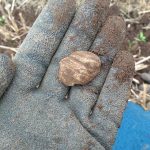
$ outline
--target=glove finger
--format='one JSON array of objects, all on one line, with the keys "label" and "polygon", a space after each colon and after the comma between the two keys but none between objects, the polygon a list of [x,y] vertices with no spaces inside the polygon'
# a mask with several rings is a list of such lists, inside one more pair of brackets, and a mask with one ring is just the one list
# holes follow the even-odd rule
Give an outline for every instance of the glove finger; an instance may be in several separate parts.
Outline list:
[{"label": "glove finger", "polygon": [[120,16],[121,14],[119,7],[116,5],[112,5],[109,9],[107,16],[109,17],[110,16]]},{"label": "glove finger", "polygon": [[88,127],[91,134],[97,138],[106,149],[111,149],[111,147],[114,141],[117,130],[120,125],[121,120],[122,118],[122,114],[125,108],[127,101],[129,97],[132,80],[134,73],[134,61],[132,55],[127,52],[123,51],[118,53],[114,60],[113,64],[110,70],[105,83],[102,90],[97,103],[94,109],[93,113],[91,117],[91,121],[98,127],[92,128],[92,126]]},{"label": "glove finger", "polygon": [[115,16],[111,16],[113,17],[109,17],[101,31],[97,36],[96,40],[94,42],[92,48],[91,46],[91,51],[94,51],[100,54],[100,58],[102,62],[102,66],[100,74],[90,83],[88,85],[82,86],[78,86],[74,87],[71,89],[69,97],[70,97],[69,102],[71,108],[76,114],[80,119],[83,118],[87,118],[90,114],[92,109],[96,102],[100,92],[102,88],[110,68],[112,64],[113,59],[119,49],[120,46],[125,36],[125,23],[122,19],[122,18]]},{"label": "glove finger", "polygon": [[[134,61],[133,56],[129,53],[125,51],[122,51],[118,53],[115,58],[112,66],[110,70],[105,83],[98,99],[94,112],[99,111],[99,107],[97,107],[98,105],[103,107],[102,108],[100,112],[106,114],[106,112],[109,113],[105,116],[109,116],[111,120],[115,122],[117,125],[118,127],[120,124],[120,120],[127,101],[130,93],[130,91],[132,80],[134,73]],[[107,96],[106,94],[107,92]]]},{"label": "glove finger", "polygon": [[74,15],[76,7],[75,4],[75,0],[49,0],[49,1],[35,22],[29,33],[19,49],[19,50],[14,59],[14,61],[16,64],[16,77],[14,82],[17,87],[21,90],[26,92],[36,87],[41,81],[49,65],[51,59],[58,47],[64,35],[67,30],[70,23]]},{"label": "glove finger", "polygon": [[100,26],[104,20],[108,7],[109,6],[108,1],[96,0],[90,1],[92,0],[86,0],[77,12],[73,21],[69,28],[67,33],[60,46],[53,58],[41,86],[44,91],[51,91],[51,90],[60,92],[59,93],[61,98],[65,95],[68,89],[67,87],[66,87],[58,81],[58,77],[57,75],[59,67],[59,61],[63,58],[68,55],[72,52],[77,50],[88,51],[93,42],[100,27]]},{"label": "glove finger", "polygon": [[2,96],[6,89],[6,87],[7,89],[9,85],[12,80],[13,76],[14,76],[15,68],[13,63],[11,59],[7,56],[3,54],[0,54],[0,97]]}]

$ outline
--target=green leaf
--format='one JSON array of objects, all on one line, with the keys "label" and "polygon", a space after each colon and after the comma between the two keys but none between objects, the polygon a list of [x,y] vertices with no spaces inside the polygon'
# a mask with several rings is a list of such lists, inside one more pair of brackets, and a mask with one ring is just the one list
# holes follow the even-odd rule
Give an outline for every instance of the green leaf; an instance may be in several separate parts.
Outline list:
[{"label": "green leaf", "polygon": [[147,39],[144,33],[142,32],[140,32],[138,36],[137,40],[141,42],[147,42]]},{"label": "green leaf", "polygon": [[3,26],[5,23],[5,16],[0,16],[0,26]]},{"label": "green leaf", "polygon": [[128,40],[129,49],[130,48],[131,48],[134,42],[130,40]]}]

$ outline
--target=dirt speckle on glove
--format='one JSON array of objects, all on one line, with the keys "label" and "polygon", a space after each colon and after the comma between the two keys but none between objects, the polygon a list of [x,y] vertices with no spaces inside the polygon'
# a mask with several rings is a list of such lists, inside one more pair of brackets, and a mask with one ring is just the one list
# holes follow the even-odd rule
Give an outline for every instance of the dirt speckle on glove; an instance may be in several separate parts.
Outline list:
[{"label": "dirt speckle on glove", "polygon": [[[102,30],[98,36],[96,41],[95,42],[93,48],[92,46],[92,51],[97,54],[99,55],[108,57],[110,61],[111,60],[112,62],[112,60],[119,48],[122,43],[123,40],[125,35],[125,23],[123,19],[121,17],[117,16],[110,16],[105,23],[104,28],[103,26]],[[115,50],[112,50],[112,48],[115,48]]]},{"label": "dirt speckle on glove", "polygon": [[120,82],[124,82],[131,77],[133,77],[133,73],[134,73],[133,71],[135,67],[134,65],[134,61],[132,55],[129,53],[125,51],[122,51],[118,53],[114,60],[113,67],[118,68],[118,70],[116,74],[116,77]]},{"label": "dirt speckle on glove", "polygon": [[[69,12],[68,13],[69,8],[73,7],[75,5],[69,5],[71,4],[75,4],[75,0],[70,0],[66,1],[66,3],[64,3],[64,6],[66,6],[66,4],[67,2],[68,6],[67,4],[68,8],[64,7],[63,8],[62,3],[59,8],[60,9],[53,10],[55,11],[54,15],[53,19],[54,17],[54,22],[59,25],[63,22],[67,22],[65,21],[69,18],[66,17]],[[62,14],[62,15],[59,14],[63,13]],[[54,4],[55,6],[55,3]]]}]

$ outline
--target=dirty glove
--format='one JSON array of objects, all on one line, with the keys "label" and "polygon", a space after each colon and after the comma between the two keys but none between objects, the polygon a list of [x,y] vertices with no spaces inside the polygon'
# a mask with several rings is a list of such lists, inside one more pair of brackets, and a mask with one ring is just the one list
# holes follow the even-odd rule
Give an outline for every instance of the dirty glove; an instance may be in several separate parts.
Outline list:
[{"label": "dirty glove", "polygon": [[[99,150],[110,149],[114,141],[128,97],[134,69],[134,64],[132,56],[126,52],[118,52],[121,44],[125,36],[125,24],[121,17],[113,16],[106,19],[109,3],[105,0],[87,0],[77,9],[76,5],[74,0],[50,0],[38,17],[15,57],[14,61],[16,68],[16,72],[12,82],[0,101],[0,149],[13,150],[64,150],[79,150],[86,149]],[[65,86],[59,82],[57,77],[59,66],[59,61],[66,56],[76,50],[89,51],[99,54],[102,64],[102,68],[100,74],[91,82],[84,86],[75,86],[71,88]]]},{"label": "dirty glove", "polygon": [[0,97],[1,97],[9,85],[12,80],[15,70],[15,67],[13,63],[9,57],[3,54],[0,54]]}]

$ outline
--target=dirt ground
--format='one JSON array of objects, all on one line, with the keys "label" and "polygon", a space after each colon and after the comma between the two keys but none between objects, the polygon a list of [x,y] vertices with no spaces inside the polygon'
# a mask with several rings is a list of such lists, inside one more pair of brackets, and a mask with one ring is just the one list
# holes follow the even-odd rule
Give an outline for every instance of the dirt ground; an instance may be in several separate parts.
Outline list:
[{"label": "dirt ground", "polygon": [[[126,39],[125,39],[121,49],[123,50],[130,51],[133,55],[135,62],[136,69],[135,74],[133,81],[131,92],[130,100],[139,104],[146,110],[150,109],[150,0],[112,0],[112,9],[110,14],[117,14],[119,11],[116,6],[118,6],[120,10],[120,14],[125,18],[127,29]],[[22,42],[31,26],[43,7],[46,2],[46,0],[37,1],[37,0],[8,0],[0,0],[0,53],[6,53],[9,55],[15,55],[17,48]]]}]

